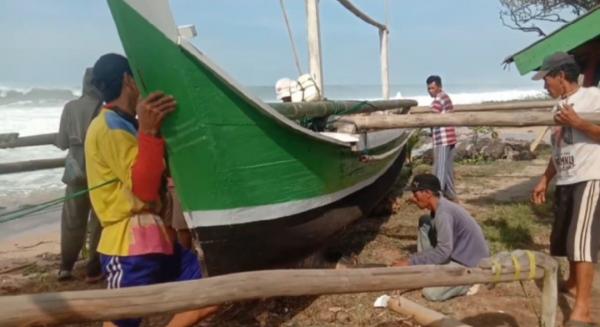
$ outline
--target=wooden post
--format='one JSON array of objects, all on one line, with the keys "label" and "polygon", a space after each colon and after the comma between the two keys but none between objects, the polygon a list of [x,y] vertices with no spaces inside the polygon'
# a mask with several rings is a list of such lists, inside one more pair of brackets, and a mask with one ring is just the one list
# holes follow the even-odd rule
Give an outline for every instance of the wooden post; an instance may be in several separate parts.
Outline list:
[{"label": "wooden post", "polygon": [[[227,302],[269,297],[334,294],[381,291],[410,288],[465,285],[477,283],[494,283],[541,278],[545,275],[543,269],[538,269],[531,275],[527,257],[521,254],[515,259],[520,261],[523,268],[518,275],[510,263],[502,265],[501,271],[495,272],[489,260],[482,261],[481,268],[471,268],[445,265],[333,270],[323,269],[277,270],[248,272],[219,276],[198,280],[110,290],[96,290],[9,296],[0,297],[0,326],[13,325],[26,326],[70,323],[84,321],[112,320],[130,317],[137,317],[160,313],[178,312]],[[543,268],[548,261],[553,259],[542,253],[535,252],[536,265]]]},{"label": "wooden post", "polygon": [[17,173],[22,172],[38,170],[49,169],[64,167],[65,163],[65,158],[57,158],[53,159],[45,159],[25,161],[6,163],[0,163],[0,175],[3,174]]},{"label": "wooden post", "polygon": [[546,266],[544,274],[542,296],[542,310],[541,319],[542,327],[553,327],[555,326],[558,289],[558,263],[554,261]]},{"label": "wooden post", "polygon": [[320,93],[320,97],[324,99],[325,95],[323,80],[323,75],[321,57],[320,27],[319,18],[319,0],[306,0],[307,20],[308,38],[309,60],[309,64],[310,72],[316,83]]},{"label": "wooden post", "polygon": [[[550,112],[520,112],[516,113],[508,112],[488,112],[484,114],[475,112],[457,112],[459,113],[436,114],[403,115],[351,116],[343,117],[340,121],[354,124],[359,129],[383,129],[406,128],[417,128],[447,126],[483,126],[506,127],[545,126],[551,126],[556,125],[554,118],[554,114]],[[580,117],[595,124],[600,124],[600,113],[579,113]]]},{"label": "wooden post", "polygon": [[420,305],[403,297],[391,298],[388,302],[388,307],[392,310],[403,315],[412,317],[418,323],[421,325],[430,327],[470,327],[470,326],[452,318],[446,316],[440,313]]},{"label": "wooden post", "polygon": [[389,49],[389,42],[388,40],[389,32],[386,27],[386,29],[379,29],[380,41],[381,70],[382,86],[382,95],[385,100],[389,99],[389,61],[388,57]]}]

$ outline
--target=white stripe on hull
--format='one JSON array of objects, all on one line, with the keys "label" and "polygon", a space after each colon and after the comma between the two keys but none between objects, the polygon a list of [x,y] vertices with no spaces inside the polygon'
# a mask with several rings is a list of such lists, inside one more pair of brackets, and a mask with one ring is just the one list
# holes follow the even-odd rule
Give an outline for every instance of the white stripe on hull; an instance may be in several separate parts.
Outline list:
[{"label": "white stripe on hull", "polygon": [[219,210],[202,210],[189,212],[185,212],[186,222],[190,228],[219,226],[240,224],[261,221],[274,220],[283,217],[301,213],[306,211],[324,206],[339,200],[364,188],[375,182],[379,177],[385,173],[396,160],[401,151],[399,150],[396,154],[393,159],[388,162],[385,167],[376,174],[352,186],[334,193],[307,199],[299,200],[275,204]]}]

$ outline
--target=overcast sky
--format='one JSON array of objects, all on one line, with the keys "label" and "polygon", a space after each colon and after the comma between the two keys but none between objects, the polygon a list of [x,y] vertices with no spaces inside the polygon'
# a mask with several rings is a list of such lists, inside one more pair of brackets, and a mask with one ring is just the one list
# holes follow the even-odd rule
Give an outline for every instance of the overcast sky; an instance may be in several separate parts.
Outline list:
[{"label": "overcast sky", "polygon": [[[429,74],[439,74],[450,82],[513,85],[527,85],[529,78],[520,76],[514,66],[505,71],[500,63],[504,58],[538,39],[535,34],[510,30],[502,26],[498,16],[500,6],[497,0],[445,0],[411,1],[389,0],[388,16],[390,27],[390,74],[392,84],[422,83]],[[13,86],[78,87],[84,68],[91,65],[102,53],[123,51],[106,2],[101,0],[0,0],[0,86]],[[279,77],[297,77],[290,44],[278,0],[172,0],[172,6],[178,24],[195,24],[199,34],[194,41],[197,46],[241,83],[247,85],[272,85]],[[324,75],[326,84],[379,84],[379,64],[378,35],[376,29],[360,21],[334,0],[320,0]],[[305,10],[303,0],[285,0],[288,13],[302,62],[303,70],[307,70]],[[385,0],[353,0],[355,4],[377,20],[386,21]]]}]

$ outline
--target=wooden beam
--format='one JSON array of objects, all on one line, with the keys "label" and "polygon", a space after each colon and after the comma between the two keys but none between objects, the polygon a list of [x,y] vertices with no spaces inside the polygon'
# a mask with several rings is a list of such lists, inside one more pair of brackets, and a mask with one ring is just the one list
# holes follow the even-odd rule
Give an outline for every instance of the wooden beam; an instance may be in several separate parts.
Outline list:
[{"label": "wooden beam", "polygon": [[[418,128],[448,126],[481,126],[504,127],[548,126],[556,125],[554,118],[554,114],[550,112],[520,112],[516,113],[508,112],[488,112],[484,114],[476,112],[457,112],[459,113],[439,114],[397,115],[346,116],[338,121],[355,124],[358,129],[383,129],[406,128]],[[596,124],[600,124],[600,113],[579,113],[582,118]]]},{"label": "wooden beam", "polygon": [[291,119],[296,119],[320,117],[325,117],[331,115],[353,114],[387,110],[403,109],[406,111],[417,104],[415,100],[386,100],[364,101],[325,101],[305,102],[267,103],[281,114]]},{"label": "wooden beam", "polygon": [[[488,103],[476,104],[454,105],[454,112],[473,111],[491,111],[514,110],[551,110],[558,101],[552,100],[544,100],[542,101],[514,101],[506,102]],[[411,109],[411,113],[432,113],[432,109],[427,106],[418,106]]]},{"label": "wooden beam", "polygon": [[434,327],[469,327],[471,326],[454,319],[409,300],[403,297],[391,298],[388,302],[388,307],[392,310],[405,316],[410,316],[418,323],[423,326]]},{"label": "wooden beam", "polygon": [[65,163],[65,158],[57,158],[53,159],[45,159],[24,161],[7,163],[0,163],[0,175],[3,174],[17,173],[22,172],[38,170],[49,169],[64,167]]},{"label": "wooden beam", "polygon": [[54,145],[56,139],[57,133],[52,133],[35,135],[22,137],[18,137],[19,133],[10,133],[8,134],[0,134],[0,148],[6,148],[25,147],[29,146],[50,145]]},{"label": "wooden beam", "polygon": [[[545,273],[544,268],[556,264],[552,258],[542,253],[534,253],[536,260],[535,265],[528,265],[528,256],[520,255],[515,258],[522,268],[517,275],[509,259],[501,262],[501,270],[497,270],[494,261],[483,260],[480,268],[469,268],[458,266],[422,266],[335,270],[327,269],[274,270],[239,273],[214,277],[193,281],[160,284],[148,286],[106,290],[72,291],[67,292],[9,296],[0,297],[0,326],[33,326],[71,323],[85,321],[111,320],[132,317],[137,317],[161,313],[179,312],[222,303],[260,298],[383,291],[408,288],[464,285],[478,283],[493,283],[542,278]],[[530,276],[531,267],[538,267]],[[555,308],[557,303],[548,302]]]}]

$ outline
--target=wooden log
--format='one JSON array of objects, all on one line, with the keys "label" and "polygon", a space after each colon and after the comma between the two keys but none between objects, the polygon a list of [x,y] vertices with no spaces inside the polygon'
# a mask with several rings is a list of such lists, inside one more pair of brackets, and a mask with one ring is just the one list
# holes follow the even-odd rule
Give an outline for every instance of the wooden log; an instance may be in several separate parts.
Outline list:
[{"label": "wooden log", "polygon": [[[408,99],[396,99],[392,100],[381,100],[367,101],[347,100],[305,102],[283,103],[267,103],[273,108],[283,115],[291,119],[296,119],[320,117],[337,114],[344,114],[365,113],[377,111],[401,109],[403,113],[410,109],[410,113],[420,113],[418,114],[432,113],[431,109],[427,107],[417,107],[417,101]],[[498,111],[515,111],[520,110],[549,111],[552,106],[549,101],[526,101],[524,102],[490,104],[460,105],[455,106],[455,113],[466,111],[485,111],[489,112]]]},{"label": "wooden log", "polygon": [[[499,272],[489,268],[470,268],[446,265],[334,270],[328,269],[276,270],[239,273],[214,277],[193,281],[160,284],[148,286],[106,290],[73,291],[57,293],[9,296],[0,297],[0,326],[13,325],[24,326],[62,324],[85,321],[110,320],[131,317],[137,317],[160,313],[178,312],[227,302],[272,297],[350,293],[395,290],[396,289],[442,286],[467,285],[477,283],[495,283],[544,277],[544,270],[538,269],[530,276],[530,266],[523,264],[519,274],[515,274],[515,268],[505,267]],[[553,259],[542,253],[535,253],[539,267],[543,267]],[[524,263],[522,254],[517,260]]]},{"label": "wooden log", "polygon": [[18,133],[6,133],[4,134],[0,134],[0,148],[3,148],[4,143],[5,144],[9,144],[15,142],[16,139],[18,139]]},{"label": "wooden log", "polygon": [[[0,148],[11,148],[32,146],[47,145],[54,145],[56,139],[57,133],[49,133],[47,134],[43,134],[21,137],[8,137],[5,139],[0,136]],[[9,134],[2,134],[5,135],[18,135],[18,133],[11,133]]]},{"label": "wooden log", "polygon": [[282,103],[269,103],[269,105],[283,115],[291,119],[296,119],[320,117],[324,117],[332,115],[364,113],[387,110],[394,110],[398,109],[406,111],[418,103],[413,100],[377,100],[375,101],[326,101],[304,102]]},{"label": "wooden log", "polygon": [[64,167],[65,163],[65,158],[57,158],[53,159],[45,159],[25,161],[18,162],[4,163],[0,164],[0,174],[6,174],[23,172],[37,170],[50,169]]},{"label": "wooden log", "polygon": [[452,318],[446,316],[440,313],[420,305],[403,297],[391,298],[388,302],[388,307],[392,310],[403,315],[412,317],[415,321],[421,325],[429,327],[470,327],[470,326]]},{"label": "wooden log", "polygon": [[[359,129],[383,129],[406,128],[417,128],[447,126],[482,126],[505,127],[548,126],[556,125],[554,118],[554,114],[550,112],[521,112],[517,113],[505,112],[492,112],[488,113],[468,112],[459,112],[461,113],[439,114],[397,115],[348,116],[340,119],[340,121],[354,124]],[[600,124],[600,113],[580,113],[579,115],[584,119],[596,124]]]},{"label": "wooden log", "polygon": [[[454,105],[454,112],[473,111],[489,111],[522,110],[543,110],[550,111],[558,101],[555,100],[545,100],[541,101],[518,101],[476,104]],[[432,113],[432,109],[427,106],[419,106],[412,108],[411,113]]]}]

